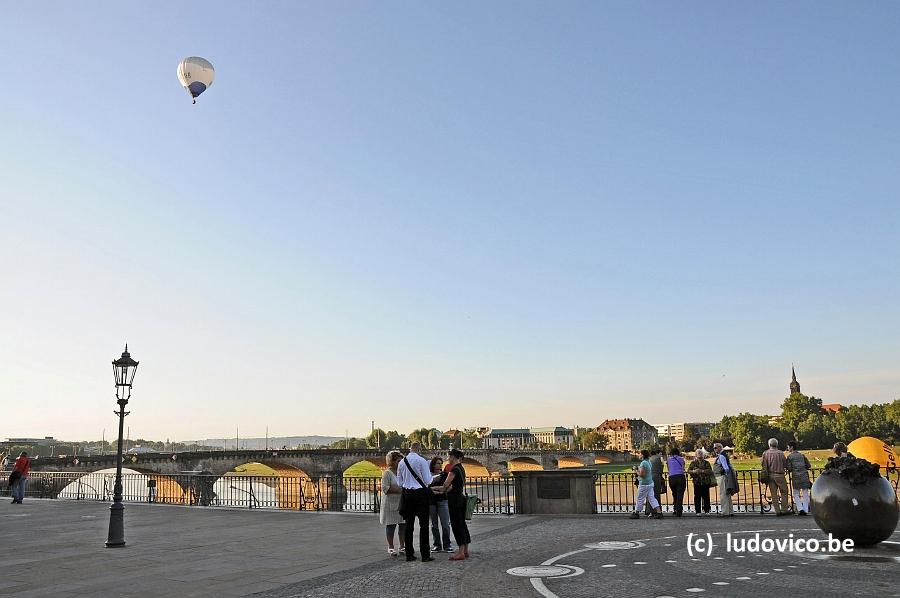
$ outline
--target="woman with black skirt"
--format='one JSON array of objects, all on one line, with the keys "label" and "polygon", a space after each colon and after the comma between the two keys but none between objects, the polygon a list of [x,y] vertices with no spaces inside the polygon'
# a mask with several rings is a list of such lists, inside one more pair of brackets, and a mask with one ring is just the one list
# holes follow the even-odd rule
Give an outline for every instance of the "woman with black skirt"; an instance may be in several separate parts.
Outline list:
[{"label": "woman with black skirt", "polygon": [[464,453],[457,449],[452,449],[449,453],[448,461],[451,468],[442,486],[435,488],[435,492],[443,492],[447,494],[451,528],[457,544],[457,551],[448,558],[455,561],[463,560],[469,557],[468,547],[471,540],[465,517],[466,503],[467,499],[464,493],[465,481],[465,471],[462,465]]}]

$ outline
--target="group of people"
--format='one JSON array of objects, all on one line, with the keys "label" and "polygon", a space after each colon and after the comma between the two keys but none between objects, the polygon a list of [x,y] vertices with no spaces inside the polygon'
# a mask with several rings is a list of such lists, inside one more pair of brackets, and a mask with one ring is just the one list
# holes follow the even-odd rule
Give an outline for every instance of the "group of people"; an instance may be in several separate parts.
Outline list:
[{"label": "group of people", "polygon": [[[421,561],[434,561],[433,552],[452,552],[450,536],[451,529],[458,547],[448,559],[456,562],[470,557],[469,548],[471,540],[466,520],[465,470],[462,464],[464,453],[458,449],[450,449],[446,466],[440,456],[429,460],[421,456],[422,446],[416,441],[410,447],[409,454],[405,456],[398,451],[390,451],[386,457],[387,468],[382,475],[381,489],[380,523],[385,526],[389,554],[395,556],[405,552],[407,562],[417,560],[413,544],[415,521],[419,523],[419,545]],[[399,547],[395,549],[393,544],[396,530]],[[433,538],[433,546],[429,540],[429,529]]]},{"label": "group of people", "polygon": [[[31,461],[24,450],[15,461],[13,468],[8,481],[9,492],[12,499],[11,504],[22,504],[26,492],[27,480],[30,471]],[[4,469],[8,459],[4,457]]]},{"label": "group of people", "polygon": [[[667,457],[658,449],[641,451],[642,460],[633,470],[637,487],[635,506],[630,518],[638,519],[643,510],[650,518],[662,518],[661,495],[667,491],[663,477],[664,467],[668,472],[668,488],[672,493],[673,515],[680,518],[683,514],[683,503],[689,477],[693,487],[694,509],[696,517],[707,516],[711,513],[710,489],[717,486],[720,505],[718,517],[730,517],[734,515],[732,496],[738,492],[737,476],[728,454],[728,448],[719,443],[714,443],[712,455],[701,447],[696,450],[694,458],[686,468],[686,461],[677,448],[671,449]],[[807,457],[798,451],[795,442],[788,442],[788,455],[779,449],[779,442],[773,438],[768,441],[769,449],[763,453],[760,463],[761,469],[760,482],[768,486],[776,516],[792,515],[787,492],[787,474],[790,474],[794,502],[798,515],[804,516],[809,513],[810,490],[812,485],[809,474],[811,465]],[[834,447],[837,455],[841,445],[846,455],[846,447],[840,443]],[[712,463],[708,460],[711,455],[715,457]]]}]

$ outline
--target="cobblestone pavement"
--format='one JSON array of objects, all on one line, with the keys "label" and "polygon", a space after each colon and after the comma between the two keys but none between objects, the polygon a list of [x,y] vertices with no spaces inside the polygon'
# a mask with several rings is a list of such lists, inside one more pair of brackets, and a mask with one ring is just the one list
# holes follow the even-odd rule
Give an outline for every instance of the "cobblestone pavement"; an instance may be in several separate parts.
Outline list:
[{"label": "cobblestone pavement", "polygon": [[[624,515],[569,517],[477,516],[473,522],[473,559],[452,563],[440,552],[432,563],[412,562],[386,555],[383,533],[375,515],[210,509],[130,504],[126,506],[126,548],[104,548],[109,514],[108,503],[27,500],[23,506],[0,503],[0,532],[5,550],[0,561],[0,594],[20,597],[73,596],[221,597],[254,595],[271,598],[338,596],[345,598],[392,595],[435,597],[547,598],[657,596],[784,596],[815,593],[818,598],[856,595],[885,597],[900,595],[900,532],[877,551],[858,551],[851,560],[823,560],[821,555],[746,553],[722,553],[726,533],[742,537],[758,531],[766,538],[823,537],[811,518],[741,515],[727,519],[686,517],[631,521]],[[687,554],[686,535],[712,533],[713,555]]]},{"label": "cobblestone pavement", "polygon": [[[294,598],[401,595],[448,598],[472,596],[558,598],[592,597],[739,596],[780,596],[814,592],[818,597],[843,596],[900,596],[900,531],[877,550],[858,550],[851,556],[844,553],[836,558],[792,552],[749,552],[741,554],[725,551],[726,533],[736,540],[752,538],[759,532],[761,539],[825,539],[811,518],[747,515],[727,519],[690,517],[632,521],[622,516],[536,518],[474,537],[472,560],[450,563],[443,554],[433,563],[407,562],[386,557],[385,561],[261,593],[259,598]],[[712,554],[687,554],[687,535],[693,533],[712,540]]]},{"label": "cobblestone pavement", "polygon": [[[161,505],[127,504],[125,508],[126,548],[105,549],[110,504],[101,502],[26,499],[24,505],[11,505],[6,498],[0,503],[0,540],[4,549],[0,562],[0,595],[13,595],[18,598],[55,596],[142,597],[194,596],[213,597],[243,596],[329,575],[384,561],[384,531],[374,514],[320,513],[239,509],[191,508]],[[506,517],[485,517],[475,523],[475,534],[524,521]]]}]

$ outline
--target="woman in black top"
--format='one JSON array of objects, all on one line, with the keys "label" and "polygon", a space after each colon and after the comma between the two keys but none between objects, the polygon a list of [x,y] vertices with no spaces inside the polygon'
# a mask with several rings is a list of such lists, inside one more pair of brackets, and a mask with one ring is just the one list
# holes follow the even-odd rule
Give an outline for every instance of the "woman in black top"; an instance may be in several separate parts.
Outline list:
[{"label": "woman in black top", "polygon": [[457,550],[450,558],[450,560],[462,560],[469,557],[468,547],[471,541],[465,518],[466,503],[467,499],[464,494],[465,478],[465,471],[462,465],[462,461],[464,456],[463,452],[457,449],[452,449],[449,453],[448,461],[452,468],[442,486],[434,491],[447,493],[451,527],[457,543]]}]

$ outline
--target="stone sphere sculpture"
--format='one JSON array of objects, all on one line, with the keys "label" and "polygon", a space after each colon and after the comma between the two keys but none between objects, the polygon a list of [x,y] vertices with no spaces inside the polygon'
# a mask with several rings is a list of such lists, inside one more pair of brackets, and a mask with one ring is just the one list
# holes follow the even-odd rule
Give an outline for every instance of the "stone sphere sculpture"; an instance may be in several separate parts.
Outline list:
[{"label": "stone sphere sculpture", "polygon": [[879,465],[849,455],[831,459],[813,485],[811,492],[810,509],[818,526],[824,531],[840,539],[852,539],[857,547],[875,544],[889,538],[897,527],[900,510],[896,493],[890,482],[879,474]]}]

